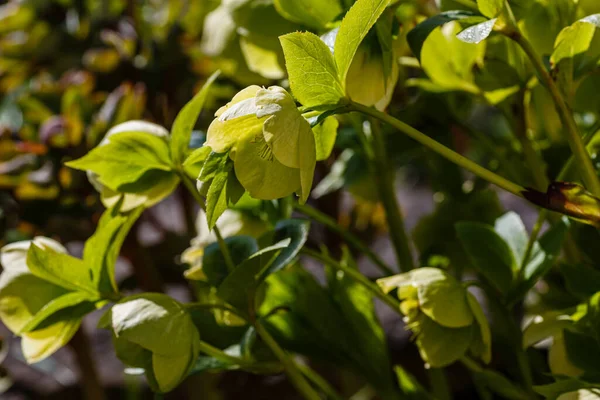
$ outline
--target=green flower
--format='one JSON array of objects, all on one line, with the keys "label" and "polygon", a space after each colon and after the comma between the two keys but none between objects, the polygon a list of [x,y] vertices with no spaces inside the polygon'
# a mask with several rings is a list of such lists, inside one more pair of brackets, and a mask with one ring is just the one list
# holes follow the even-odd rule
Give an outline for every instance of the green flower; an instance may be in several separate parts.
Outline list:
[{"label": "green flower", "polygon": [[233,97],[232,101],[217,111],[216,118],[208,128],[206,145],[217,153],[229,152],[229,157],[234,163],[234,170],[237,178],[244,188],[256,199],[269,200],[285,197],[295,192],[299,194],[301,202],[305,202],[311,189],[316,161],[316,153],[314,137],[310,125],[299,112],[291,95],[281,87],[274,86],[267,89],[256,86],[250,86],[241,91]]},{"label": "green flower", "polygon": [[102,318],[101,323],[111,326],[113,333],[113,341],[118,357],[128,366],[144,369],[150,385],[156,390],[162,392],[167,392],[173,389],[185,378],[192,367],[199,353],[200,338],[198,332],[185,308],[178,302],[163,294],[153,293],[147,293],[139,295],[128,297],[112,307],[108,314]]},{"label": "green flower", "polygon": [[450,364],[462,357],[468,352],[488,363],[491,357],[491,336],[488,323],[478,302],[455,278],[440,269],[426,267],[376,281],[386,294],[397,289],[397,294],[401,302],[401,309],[408,327],[413,331],[421,356],[431,367],[442,367]]},{"label": "green flower", "polygon": [[48,357],[68,342],[80,326],[81,319],[71,319],[54,323],[38,329],[24,333],[22,331],[40,310],[53,300],[67,293],[67,290],[42,279],[32,274],[26,263],[28,251],[32,243],[40,248],[61,253],[67,253],[66,249],[59,243],[51,239],[43,237],[37,237],[32,241],[23,241],[10,244],[0,249],[0,262],[3,268],[3,272],[0,276],[0,318],[10,331],[21,337],[21,345],[23,354],[28,363],[32,363],[40,361]]}]

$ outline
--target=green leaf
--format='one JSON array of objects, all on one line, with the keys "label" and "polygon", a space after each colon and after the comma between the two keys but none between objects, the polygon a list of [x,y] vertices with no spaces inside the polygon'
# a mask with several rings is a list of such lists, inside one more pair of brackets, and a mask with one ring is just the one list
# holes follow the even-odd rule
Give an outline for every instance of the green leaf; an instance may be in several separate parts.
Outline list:
[{"label": "green leaf", "polygon": [[302,33],[296,32],[279,37],[284,52],[291,90],[295,98],[303,105],[307,107],[322,109],[330,108],[342,102],[345,96],[343,81],[340,80],[334,59],[329,49],[318,36],[308,32]]},{"label": "green leaf", "polygon": [[101,293],[118,293],[118,288],[115,279],[115,265],[123,243],[131,228],[141,214],[144,208],[140,207],[126,213],[118,213],[118,206],[104,212],[93,235],[86,241],[83,253],[83,258],[84,262],[90,270],[93,283]]},{"label": "green leaf", "polygon": [[284,268],[291,263],[298,254],[308,239],[308,235],[310,228],[310,221],[301,219],[289,219],[278,222],[273,233],[273,238],[272,243],[279,242],[289,239],[289,244],[262,273],[260,279],[266,279],[267,276]]},{"label": "green leaf", "polygon": [[456,225],[456,229],[458,236],[475,268],[484,276],[491,285],[497,288],[500,292],[505,293],[510,289],[513,277],[513,273],[518,268],[509,245],[489,226],[479,223],[463,222]]},{"label": "green leaf", "polygon": [[83,157],[77,160],[65,163],[69,167],[81,170],[88,170],[97,174],[100,182],[114,190],[118,190],[123,185],[133,183],[141,179],[145,173],[154,170],[171,171],[171,164],[168,146],[165,139],[143,132],[124,132],[110,136],[109,143],[96,147]]},{"label": "green leaf", "polygon": [[228,160],[228,153],[218,153],[211,151],[206,158],[201,170],[198,176],[198,180],[203,181],[207,181],[213,178],[217,172],[224,168]]},{"label": "green leaf", "polygon": [[260,283],[259,273],[271,263],[275,255],[290,244],[290,239],[286,239],[279,242],[274,245],[261,250],[256,253],[235,268],[233,272],[229,274],[219,287],[217,293],[220,298],[227,303],[243,311],[247,311],[249,303],[254,301],[254,293]]},{"label": "green leaf", "polygon": [[207,192],[206,201],[206,212],[208,225],[209,229],[213,229],[218,219],[228,207],[236,204],[244,193],[245,189],[241,185],[237,179],[231,163],[229,167],[220,171],[213,177]]},{"label": "green leaf", "polygon": [[[551,400],[555,400],[560,397],[562,400],[562,394],[577,392],[583,389],[595,389],[596,393],[599,388],[600,390],[600,385],[586,382],[576,378],[568,378],[564,379],[560,379],[553,383],[545,385],[534,386],[533,388],[535,392],[541,395],[546,399]],[[598,397],[572,397],[567,397],[563,400],[592,400]],[[591,391],[585,391],[591,394]]]},{"label": "green leaf", "polygon": [[211,86],[220,74],[220,71],[215,71],[207,80],[201,89],[183,108],[177,115],[173,124],[171,131],[171,136],[170,147],[173,164],[177,166],[183,162],[187,154],[192,131],[200,113],[205,105]]},{"label": "green leaf", "polygon": [[548,315],[546,316],[535,316],[532,321],[523,331],[523,348],[526,349],[545,339],[560,334],[563,330],[574,327],[574,322],[570,316],[566,315]]},{"label": "green leaf", "polygon": [[370,30],[390,3],[390,0],[357,0],[347,13],[344,18],[337,34],[334,49],[334,55],[339,74],[339,79],[342,83],[342,87],[345,87],[346,77],[355,54],[359,46]]},{"label": "green leaf", "polygon": [[479,9],[482,14],[489,18],[494,18],[498,16],[504,7],[504,0],[477,0],[477,4]]},{"label": "green leaf", "polygon": [[210,147],[204,146],[194,150],[186,159],[183,164],[184,170],[191,179],[197,179],[199,176],[203,166],[211,151]]},{"label": "green leaf", "polygon": [[568,291],[583,300],[589,298],[599,291],[600,287],[600,271],[590,265],[584,264],[583,263],[573,264],[566,263],[561,265],[561,271],[565,279],[565,283]]},{"label": "green leaf", "polygon": [[427,19],[419,24],[407,34],[407,39],[410,47],[414,55],[420,60],[421,58],[421,51],[426,40],[431,33],[438,27],[455,20],[480,18],[475,13],[467,11],[446,11]]},{"label": "green leaf", "polygon": [[523,261],[529,240],[529,236],[524,224],[519,215],[514,212],[508,212],[500,218],[496,220],[494,229],[499,236],[507,243],[511,250],[515,260],[519,266]]},{"label": "green leaf", "polygon": [[326,2],[319,0],[275,0],[274,3],[276,9],[282,16],[291,21],[302,24],[317,30],[322,30],[343,11],[339,0],[334,0]]},{"label": "green leaf", "polygon": [[[229,274],[228,268],[218,243],[212,243],[204,249],[204,253],[202,261],[202,269],[206,275],[209,283],[213,286],[218,287]],[[226,245],[232,258],[233,263],[237,266],[259,250],[257,242],[252,236],[240,235],[224,239]]]},{"label": "green leaf", "polygon": [[405,399],[410,400],[433,400],[433,398],[428,392],[420,383],[417,379],[400,366],[395,366],[394,369],[398,383],[398,385],[402,391]]},{"label": "green leaf", "polygon": [[570,226],[569,220],[564,216],[561,220],[554,225],[534,244],[529,262],[525,266],[523,274],[524,281],[517,286],[509,297],[513,300],[519,299],[526,294],[528,290],[532,288],[538,280],[542,278],[550,269],[554,264],[561,250]]},{"label": "green leaf", "polygon": [[315,140],[316,154],[316,161],[322,161],[328,159],[332,152],[336,141],[339,124],[338,120],[334,117],[326,117],[322,123],[312,127]]},{"label": "green leaf", "polygon": [[[364,287],[346,275],[329,267],[327,277],[329,292],[340,310],[350,329],[353,334],[356,345],[356,352],[355,361],[362,364],[362,370],[364,374],[382,397],[391,397],[398,394],[395,383],[389,373],[391,367],[385,335],[377,317],[375,310],[372,293]],[[358,267],[353,259],[348,247],[344,247],[341,262],[358,271]]]},{"label": "green leaf", "polygon": [[454,362],[463,357],[471,345],[476,327],[472,325],[460,328],[451,328],[443,327],[422,313],[419,318],[419,331],[416,338],[416,342],[421,356],[431,367],[438,368],[444,367]]},{"label": "green leaf", "polygon": [[[86,312],[82,315],[79,315],[82,310],[91,311],[95,309],[94,302],[98,299],[85,292],[70,292],[58,297],[54,298],[45,305],[20,329],[19,334],[26,333],[44,328],[59,322],[75,318],[81,318]],[[83,303],[87,303],[83,308],[79,306],[76,310],[75,307],[81,305]],[[69,308],[68,313],[59,313]],[[59,318],[55,318],[57,313],[61,314]],[[48,322],[49,318],[53,321]]]},{"label": "green leaf", "polygon": [[98,298],[99,294],[96,286],[93,281],[92,271],[82,260],[75,258],[69,255],[41,248],[32,243],[27,255],[27,265],[32,274],[42,279],[69,290],[85,292]]},{"label": "green leaf", "polygon": [[563,333],[565,347],[569,361],[571,361],[573,365],[589,373],[600,374],[600,366],[597,361],[600,359],[600,345],[597,339],[597,337],[583,333],[576,332],[571,330],[565,330]]},{"label": "green leaf", "polygon": [[467,293],[467,299],[476,321],[479,328],[479,339],[474,342],[478,344],[474,349],[472,345],[472,350],[484,363],[489,364],[491,360],[492,342],[491,344],[492,339],[490,327],[482,308],[475,296],[470,293]]}]

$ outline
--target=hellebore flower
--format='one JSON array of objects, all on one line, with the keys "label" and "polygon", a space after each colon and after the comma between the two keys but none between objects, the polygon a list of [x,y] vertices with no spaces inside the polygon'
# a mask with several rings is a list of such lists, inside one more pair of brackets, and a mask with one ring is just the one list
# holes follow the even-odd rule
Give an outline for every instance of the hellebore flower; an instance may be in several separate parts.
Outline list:
[{"label": "hellebore flower", "polygon": [[32,363],[40,361],[48,357],[68,342],[78,329],[81,322],[80,318],[71,319],[54,323],[31,331],[23,332],[25,328],[38,312],[53,300],[67,293],[69,291],[32,274],[27,265],[27,255],[32,242],[37,247],[61,253],[67,253],[66,249],[59,243],[51,239],[43,237],[37,237],[32,241],[23,241],[10,244],[0,249],[0,262],[3,268],[3,272],[0,276],[0,318],[10,331],[21,337],[21,345],[23,354],[28,363]]},{"label": "hellebore flower", "polygon": [[192,321],[191,317],[182,305],[164,294],[152,293],[147,293],[139,295],[128,297],[117,304],[102,318],[101,323],[112,326],[114,346],[118,356],[127,366],[144,369],[149,383],[156,391],[167,392],[175,388],[187,375],[199,354],[200,336]]},{"label": "hellebore flower", "polygon": [[456,361],[468,352],[488,363],[491,356],[491,336],[489,326],[481,308],[474,296],[470,293],[453,277],[440,269],[426,267],[376,281],[385,293],[397,289],[397,295],[401,302],[401,309],[408,327],[413,332],[422,358],[432,367],[443,367]]},{"label": "hellebore flower", "polygon": [[315,141],[311,127],[298,110],[292,96],[281,87],[273,86],[266,89],[256,86],[250,86],[237,93],[228,104],[217,111],[216,118],[208,128],[206,145],[217,153],[229,152],[229,158],[233,161],[236,177],[253,198],[267,200],[282,198],[295,192],[299,194],[301,202],[305,202],[311,189],[316,161]]}]

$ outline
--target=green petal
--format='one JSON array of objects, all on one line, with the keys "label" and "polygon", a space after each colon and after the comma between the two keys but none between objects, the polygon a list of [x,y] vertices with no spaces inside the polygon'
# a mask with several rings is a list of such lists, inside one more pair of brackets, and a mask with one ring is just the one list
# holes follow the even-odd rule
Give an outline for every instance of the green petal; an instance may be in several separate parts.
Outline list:
[{"label": "green petal", "polygon": [[421,315],[422,319],[419,323],[419,331],[416,342],[422,358],[426,362],[432,367],[437,368],[444,367],[456,361],[464,355],[471,344],[474,331],[473,326],[469,326],[461,328],[447,328],[438,324],[426,316]]},{"label": "green petal", "polygon": [[248,134],[253,136],[262,134],[263,125],[263,121],[259,119],[254,114],[244,116],[229,120],[223,121],[219,119],[215,119],[208,128],[205,146],[209,146],[213,152],[220,153],[225,153],[233,147],[240,138]]},{"label": "green petal", "polygon": [[234,160],[234,167],[236,176],[241,184],[249,193],[253,198],[263,200],[270,200],[277,199],[288,196],[298,190],[301,186],[300,177],[300,171],[294,168],[290,168],[283,165],[273,156],[270,149],[261,135],[257,137],[249,135],[238,142],[235,148],[230,154],[231,159]]}]

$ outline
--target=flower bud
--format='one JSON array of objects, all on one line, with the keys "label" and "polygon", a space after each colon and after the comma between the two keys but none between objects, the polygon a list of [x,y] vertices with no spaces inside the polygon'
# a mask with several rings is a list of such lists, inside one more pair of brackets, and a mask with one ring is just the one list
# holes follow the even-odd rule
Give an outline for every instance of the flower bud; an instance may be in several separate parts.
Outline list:
[{"label": "flower bud", "polygon": [[310,125],[299,112],[291,95],[281,87],[274,86],[266,89],[255,86],[250,86],[241,91],[233,97],[232,101],[217,111],[216,118],[208,129],[206,145],[211,147],[212,151],[219,153],[229,152],[229,157],[233,161],[236,177],[245,189],[256,199],[269,200],[285,197],[295,192],[299,194],[302,202],[306,201],[311,188],[316,160],[316,153],[314,137]]},{"label": "flower bud", "polygon": [[443,270],[426,267],[376,281],[385,293],[396,290],[401,303],[400,308],[409,329],[413,331],[420,353],[424,361],[433,367],[442,367],[452,363],[462,357],[467,351],[489,363],[491,339],[488,323],[478,302],[457,280]]}]

